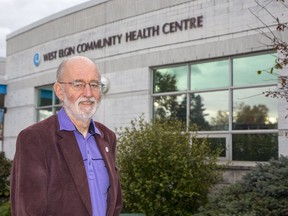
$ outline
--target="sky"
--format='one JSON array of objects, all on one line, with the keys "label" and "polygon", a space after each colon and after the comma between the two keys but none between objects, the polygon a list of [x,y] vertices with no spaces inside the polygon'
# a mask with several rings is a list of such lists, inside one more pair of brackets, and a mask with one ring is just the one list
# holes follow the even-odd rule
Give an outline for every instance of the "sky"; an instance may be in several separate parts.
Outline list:
[{"label": "sky", "polygon": [[0,57],[6,57],[6,37],[7,35],[28,25],[38,21],[48,16],[82,3],[90,1],[88,0],[0,0]]}]

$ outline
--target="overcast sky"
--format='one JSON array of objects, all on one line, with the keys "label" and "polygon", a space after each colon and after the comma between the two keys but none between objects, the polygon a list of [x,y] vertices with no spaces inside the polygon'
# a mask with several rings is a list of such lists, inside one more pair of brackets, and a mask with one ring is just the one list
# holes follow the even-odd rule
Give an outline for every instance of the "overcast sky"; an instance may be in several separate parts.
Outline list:
[{"label": "overcast sky", "polygon": [[90,0],[0,0],[0,57],[6,57],[6,35],[15,31],[23,27],[55,13],[82,3],[89,1]]}]

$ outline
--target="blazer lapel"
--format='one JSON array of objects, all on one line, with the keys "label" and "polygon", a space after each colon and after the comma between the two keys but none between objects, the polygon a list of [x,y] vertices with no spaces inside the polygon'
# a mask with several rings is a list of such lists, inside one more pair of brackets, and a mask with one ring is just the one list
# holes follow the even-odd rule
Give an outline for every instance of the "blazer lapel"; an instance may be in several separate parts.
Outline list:
[{"label": "blazer lapel", "polygon": [[92,215],[92,208],[89,189],[89,185],[88,185],[86,172],[81,153],[80,152],[77,142],[74,136],[73,132],[65,131],[58,131],[58,133],[61,137],[58,142],[63,154],[70,171],[75,184],[82,200],[90,215]]},{"label": "blazer lapel", "polygon": [[99,135],[97,135],[95,136],[98,147],[101,154],[105,163],[110,178],[111,180],[111,172],[114,168],[112,161],[111,154],[112,149],[110,149],[110,145]]},{"label": "blazer lapel", "polygon": [[116,194],[115,187],[117,181],[115,178],[115,166],[113,156],[112,157],[113,154],[112,146],[110,146],[108,142],[103,138],[103,136],[97,135],[95,137],[99,150],[102,155],[104,161],[107,168],[108,173],[110,182],[110,187],[108,193],[108,198],[107,215],[111,215],[111,213],[110,213],[116,201],[116,199],[115,192]]}]

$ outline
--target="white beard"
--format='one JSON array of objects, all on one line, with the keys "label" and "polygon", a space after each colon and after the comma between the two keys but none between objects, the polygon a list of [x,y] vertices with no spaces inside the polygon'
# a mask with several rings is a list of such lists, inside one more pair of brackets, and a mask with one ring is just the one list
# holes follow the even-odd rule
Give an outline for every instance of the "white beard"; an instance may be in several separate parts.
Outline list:
[{"label": "white beard", "polygon": [[[63,105],[69,117],[70,116],[71,116],[76,119],[82,121],[86,121],[86,122],[91,120],[93,116],[96,112],[99,105],[98,101],[93,97],[91,98],[81,97],[79,98],[73,103],[70,102],[65,93],[63,93],[64,96]],[[94,103],[93,107],[91,108],[81,108],[80,105],[81,102],[90,102]]]}]

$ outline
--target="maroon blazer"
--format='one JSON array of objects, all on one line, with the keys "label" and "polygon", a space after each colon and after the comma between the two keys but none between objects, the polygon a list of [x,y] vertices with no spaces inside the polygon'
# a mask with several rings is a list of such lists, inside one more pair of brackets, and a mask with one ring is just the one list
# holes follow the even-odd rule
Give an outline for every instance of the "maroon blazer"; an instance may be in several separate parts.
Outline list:
[{"label": "maroon blazer", "polygon": [[[12,215],[17,216],[67,216],[92,216],[92,208],[88,183],[82,156],[73,132],[69,131],[60,131],[57,115],[53,115],[45,120],[37,123],[21,131],[17,139],[16,150],[12,168],[10,184],[11,188],[11,201]],[[96,123],[101,135],[94,135],[106,165],[110,180],[110,187],[108,191],[108,197],[107,216],[119,216],[122,206],[122,196],[120,183],[117,170],[115,164],[116,142],[116,137],[114,133],[102,124]]]}]

